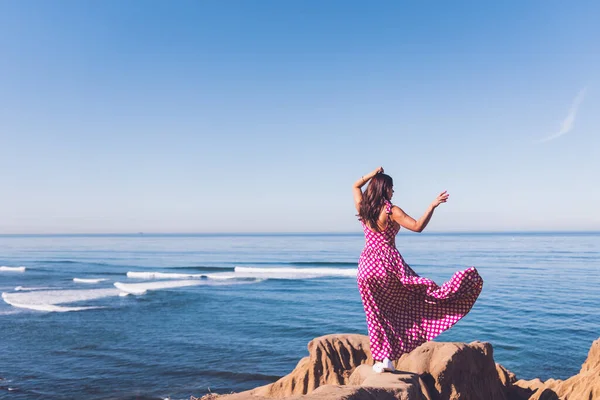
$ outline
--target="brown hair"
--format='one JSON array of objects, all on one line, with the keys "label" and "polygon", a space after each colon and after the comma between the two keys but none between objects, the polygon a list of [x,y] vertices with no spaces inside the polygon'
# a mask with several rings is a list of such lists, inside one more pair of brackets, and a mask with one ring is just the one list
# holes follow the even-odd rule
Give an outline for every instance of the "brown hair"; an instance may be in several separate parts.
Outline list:
[{"label": "brown hair", "polygon": [[359,219],[366,223],[370,228],[376,231],[380,231],[378,224],[379,216],[382,208],[386,201],[390,201],[390,195],[393,184],[392,178],[388,175],[381,173],[379,173],[372,178],[363,194],[363,197],[359,207]]}]

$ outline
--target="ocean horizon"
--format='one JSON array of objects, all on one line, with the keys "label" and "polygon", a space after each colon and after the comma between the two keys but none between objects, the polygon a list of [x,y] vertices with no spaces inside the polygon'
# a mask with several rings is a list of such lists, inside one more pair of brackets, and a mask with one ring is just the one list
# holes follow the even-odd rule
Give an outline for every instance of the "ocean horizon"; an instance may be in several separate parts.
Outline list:
[{"label": "ocean horizon", "polygon": [[[299,231],[281,232],[256,232],[252,231],[246,232],[143,232],[117,232],[95,233],[91,232],[69,233],[0,233],[0,237],[53,237],[88,236],[90,237],[101,236],[112,237],[161,236],[179,236],[183,237],[190,236],[306,236],[325,236],[329,235],[336,236],[364,236],[364,232],[358,231],[311,231],[303,232]],[[600,234],[600,230],[532,230],[478,231],[474,230],[456,231],[425,231],[417,233],[403,229],[397,234],[402,235],[424,235],[428,236],[463,235],[555,235],[559,234],[574,235],[593,235]]]}]

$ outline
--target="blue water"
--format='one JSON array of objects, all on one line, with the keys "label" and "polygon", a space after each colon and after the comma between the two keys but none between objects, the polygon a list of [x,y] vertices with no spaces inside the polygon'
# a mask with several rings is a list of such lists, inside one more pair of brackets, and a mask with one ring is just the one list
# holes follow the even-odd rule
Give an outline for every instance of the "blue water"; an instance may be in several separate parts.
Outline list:
[{"label": "blue water", "polygon": [[[119,236],[0,236],[0,265],[12,268],[0,270],[0,290],[17,308],[0,300],[0,398],[12,399],[144,399],[181,399],[211,391],[222,393],[245,390],[274,381],[292,370],[300,358],[307,354],[306,345],[313,337],[333,333],[366,333],[366,323],[352,271],[363,245],[362,235],[123,235]],[[405,259],[417,272],[441,283],[457,270],[476,265],[485,282],[483,292],[471,312],[454,327],[440,336],[438,341],[490,341],[494,346],[495,359],[521,378],[566,378],[577,373],[593,340],[600,337],[600,234],[400,234],[396,242]],[[128,290],[150,282],[178,282],[183,280],[190,286],[155,288],[139,295],[120,296],[115,281],[133,285]],[[127,272],[154,272],[194,275],[183,279],[145,279],[126,276]],[[95,283],[73,282],[73,278],[106,280]],[[59,308],[53,311],[36,311],[32,308]],[[24,265],[25,271],[11,270]]]}]

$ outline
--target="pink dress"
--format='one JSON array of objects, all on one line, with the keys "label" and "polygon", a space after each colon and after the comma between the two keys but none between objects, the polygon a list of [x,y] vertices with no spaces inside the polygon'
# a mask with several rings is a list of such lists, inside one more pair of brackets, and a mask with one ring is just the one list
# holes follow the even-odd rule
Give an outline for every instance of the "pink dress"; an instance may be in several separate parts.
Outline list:
[{"label": "pink dress", "polygon": [[365,233],[366,245],[359,259],[357,279],[360,293],[366,315],[372,356],[376,360],[387,358],[391,360],[397,359],[403,354],[411,351],[421,344],[434,338],[451,327],[469,312],[482,290],[483,280],[474,267],[455,273],[449,281],[440,286],[431,280],[417,275],[404,260],[395,245],[395,237],[401,227],[391,219],[391,210],[392,206],[389,202],[385,205],[388,216],[387,228],[381,232],[373,231],[361,221]]}]

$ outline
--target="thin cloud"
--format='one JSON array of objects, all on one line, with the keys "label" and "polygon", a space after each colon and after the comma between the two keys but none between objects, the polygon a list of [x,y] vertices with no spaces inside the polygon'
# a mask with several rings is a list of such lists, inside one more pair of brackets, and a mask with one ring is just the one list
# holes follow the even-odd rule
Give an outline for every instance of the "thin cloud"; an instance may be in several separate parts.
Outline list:
[{"label": "thin cloud", "polygon": [[549,141],[557,138],[571,131],[573,127],[578,109],[584,99],[587,88],[584,88],[579,91],[572,104],[568,114],[566,118],[562,122],[560,130],[558,132],[540,140],[539,141],[540,143]]}]

